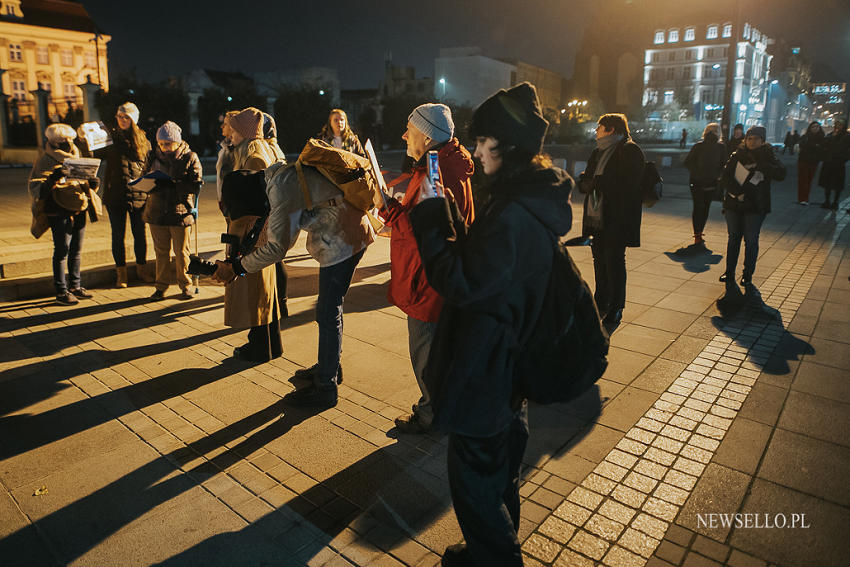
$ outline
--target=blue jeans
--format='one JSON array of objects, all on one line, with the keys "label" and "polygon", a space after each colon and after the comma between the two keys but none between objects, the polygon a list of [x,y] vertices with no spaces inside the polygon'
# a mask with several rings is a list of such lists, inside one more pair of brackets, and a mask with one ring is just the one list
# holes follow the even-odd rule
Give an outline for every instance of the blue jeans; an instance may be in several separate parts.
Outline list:
[{"label": "blue jeans", "polygon": [[[58,295],[64,294],[70,289],[76,289],[81,287],[81,276],[80,271],[81,253],[86,223],[86,211],[74,215],[66,216],[49,217],[50,224],[54,245],[52,264],[55,290]],[[66,268],[69,276],[66,282]]]},{"label": "blue jeans", "polygon": [[725,214],[728,232],[728,239],[726,255],[726,273],[728,277],[734,279],[737,264],[740,253],[740,248],[742,237],[745,244],[744,267],[744,274],[750,276],[754,275],[759,249],[759,236],[761,226],[767,214],[753,213],[744,213],[727,209]]},{"label": "blue jeans", "polygon": [[107,205],[107,208],[111,230],[111,239],[112,253],[116,267],[122,267],[126,265],[125,238],[127,219],[129,214],[131,232],[133,237],[135,258],[137,264],[145,264],[147,247],[145,223],[142,218],[143,209],[128,209],[126,204],[120,205]]},{"label": "blue jeans", "polygon": [[346,260],[335,265],[319,268],[319,289],[316,310],[316,321],[319,327],[318,344],[318,370],[315,380],[315,386],[322,388],[335,387],[342,348],[343,318],[343,299],[349,288],[355,269],[365,252],[365,249]]}]

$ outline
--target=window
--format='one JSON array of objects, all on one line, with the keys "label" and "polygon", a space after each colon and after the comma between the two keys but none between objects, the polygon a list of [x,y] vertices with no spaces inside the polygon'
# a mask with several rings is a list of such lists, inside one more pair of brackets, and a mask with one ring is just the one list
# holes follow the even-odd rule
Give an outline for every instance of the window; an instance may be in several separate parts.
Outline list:
[{"label": "window", "polygon": [[73,66],[73,54],[72,50],[68,49],[62,49],[60,53],[60,58],[62,66]]},{"label": "window", "polygon": [[759,31],[755,29],[753,29],[752,32],[752,39],[755,43],[756,42],[760,39],[761,35]]},{"label": "window", "polygon": [[652,55],[651,59],[653,63],[656,63],[660,61],[661,57],[661,53],[659,52],[654,52]]},{"label": "window", "polygon": [[85,52],[85,66],[92,69],[96,69],[96,64],[95,53],[91,52]]},{"label": "window", "polygon": [[673,103],[674,91],[670,90],[664,92],[664,104],[671,104]]},{"label": "window", "polygon": [[751,27],[749,23],[745,23],[744,25],[743,34],[743,38],[745,39],[749,39],[750,35]]},{"label": "window", "polygon": [[36,48],[36,60],[38,64],[49,64],[49,52],[48,47],[40,46]]},{"label": "window", "polygon": [[671,51],[669,52],[668,53],[668,61],[675,61],[676,59],[676,53],[675,51]]},{"label": "window", "polygon": [[672,67],[667,69],[667,79],[670,80],[675,79],[675,68]]},{"label": "window", "polygon": [[6,5],[6,14],[14,16],[15,14],[15,9],[13,5]]},{"label": "window", "polygon": [[9,57],[10,61],[22,61],[22,49],[20,44],[9,44]]},{"label": "window", "polygon": [[732,24],[730,23],[726,23],[723,25],[722,36],[722,37],[726,38],[731,37],[732,31]]},{"label": "window", "polygon": [[744,69],[745,63],[743,60],[739,60],[737,61],[736,62],[736,78],[740,78],[743,77],[744,73]]},{"label": "window", "polygon": [[679,40],[679,30],[677,29],[673,29],[669,31],[668,38],[668,42],[673,43],[678,42]]},{"label": "window", "polygon": [[685,59],[688,61],[690,61],[694,59],[694,53],[692,50],[688,50],[685,54]]},{"label": "window", "polygon": [[706,52],[706,58],[709,59],[713,59],[715,56],[715,49],[713,48],[709,48]]},{"label": "window", "polygon": [[681,78],[684,79],[691,79],[691,68],[688,66],[686,66],[682,68],[681,73]]},{"label": "window", "polygon": [[685,31],[684,40],[687,41],[693,41],[695,38],[695,28],[693,27],[688,27]]},{"label": "window", "polygon": [[707,33],[706,38],[709,39],[716,39],[718,36],[718,26],[716,25],[710,25],[707,29]]},{"label": "window", "polygon": [[63,93],[65,98],[72,99],[76,98],[77,94],[77,89],[76,85],[66,83],[63,87]]},{"label": "window", "polygon": [[660,44],[664,43],[664,31],[657,31],[655,32],[654,43],[656,44]]},{"label": "window", "polygon": [[12,88],[12,97],[19,101],[25,101],[27,96],[26,89],[25,81],[21,80],[11,80]]}]

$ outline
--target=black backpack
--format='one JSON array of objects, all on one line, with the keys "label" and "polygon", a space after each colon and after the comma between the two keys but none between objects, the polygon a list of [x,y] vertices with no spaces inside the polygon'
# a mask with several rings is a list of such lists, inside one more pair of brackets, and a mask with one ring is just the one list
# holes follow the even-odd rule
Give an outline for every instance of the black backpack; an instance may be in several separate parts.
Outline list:
[{"label": "black backpack", "polygon": [[642,201],[644,206],[651,207],[659,201],[662,197],[663,179],[660,175],[654,162],[650,161],[645,164],[641,180]]},{"label": "black backpack", "polygon": [[570,401],[588,390],[604,373],[608,364],[609,338],[601,323],[597,307],[589,287],[563,244],[550,232],[553,240],[554,254],[553,264],[539,317],[530,335],[517,349],[516,375],[518,379],[516,393],[536,403],[546,404]]}]

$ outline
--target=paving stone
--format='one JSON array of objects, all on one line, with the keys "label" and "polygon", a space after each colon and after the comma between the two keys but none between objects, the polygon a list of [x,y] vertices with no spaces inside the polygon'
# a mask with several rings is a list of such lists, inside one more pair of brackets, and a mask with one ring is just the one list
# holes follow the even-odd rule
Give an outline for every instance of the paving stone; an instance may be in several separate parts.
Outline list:
[{"label": "paving stone", "polygon": [[602,558],[611,544],[583,530],[578,530],[576,534],[569,543],[568,547],[575,551],[579,552],[592,558],[598,560]]},{"label": "paving stone", "polygon": [[581,486],[602,495],[607,495],[616,487],[616,482],[613,481],[595,474],[591,474],[582,482]]},{"label": "paving stone", "polygon": [[586,520],[590,517],[591,511],[575,504],[571,502],[565,501],[554,512],[555,516],[567,521],[576,526],[582,526]]},{"label": "paving stone", "polygon": [[782,428],[825,441],[842,445],[850,446],[850,435],[846,432],[850,431],[850,404],[844,403],[805,393],[792,391],[789,394],[780,418],[778,426]]},{"label": "paving stone", "polygon": [[553,565],[553,567],[595,567],[595,562],[591,559],[589,559],[574,552],[569,549],[564,549],[561,554]]},{"label": "paving stone", "polygon": [[729,554],[729,547],[698,534],[692,545],[692,550],[722,563],[725,562]]},{"label": "paving stone", "polygon": [[714,455],[713,461],[721,465],[738,470],[749,475],[754,475],[765,450],[772,429],[764,424],[744,418],[739,418],[734,421]]},{"label": "paving stone", "polygon": [[695,553],[689,552],[686,557],[684,562],[682,564],[683,567],[720,567],[722,564]]},{"label": "paving stone", "polygon": [[728,567],[767,567],[767,562],[753,557],[738,550],[733,549],[727,563]]},{"label": "paving stone", "polygon": [[[708,522],[709,514],[726,514],[733,513],[738,510],[744,498],[750,482],[750,477],[737,471],[711,463],[705,471],[688,497],[677,519],[677,524],[718,541],[724,541],[732,528],[719,526],[712,528]],[[706,523],[700,522],[700,517],[704,518]]]},{"label": "paving stone", "polygon": [[645,563],[645,560],[639,556],[621,547],[615,545],[607,553],[603,561],[605,566],[616,567],[643,567]]},{"label": "paving stone", "polygon": [[655,555],[677,566],[682,560],[687,550],[684,548],[666,540],[660,544],[655,552]]},{"label": "paving stone", "polygon": [[522,546],[523,552],[527,553],[531,556],[547,563],[554,561],[562,548],[557,542],[550,540],[537,534],[532,534],[525,542]]},{"label": "paving stone", "polygon": [[563,545],[568,542],[575,532],[577,527],[555,516],[550,516],[540,525],[539,529],[540,533],[557,542]]},{"label": "paving stone", "polygon": [[661,358],[654,361],[632,382],[632,386],[657,393],[663,393],[674,382],[687,365],[685,363],[668,360]]}]

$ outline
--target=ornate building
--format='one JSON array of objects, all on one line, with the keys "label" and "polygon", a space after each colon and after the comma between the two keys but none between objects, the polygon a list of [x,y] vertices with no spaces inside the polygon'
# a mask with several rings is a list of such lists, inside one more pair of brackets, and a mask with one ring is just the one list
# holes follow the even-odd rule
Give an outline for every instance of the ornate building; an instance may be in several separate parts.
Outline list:
[{"label": "ornate building", "polygon": [[107,45],[112,37],[100,33],[82,4],[65,0],[0,0],[0,69],[5,71],[2,75],[3,92],[12,98],[13,118],[31,116],[35,113],[32,91],[41,88],[50,92],[48,112],[51,116],[59,116],[82,104],[82,92],[77,86],[90,80],[108,91]]}]

